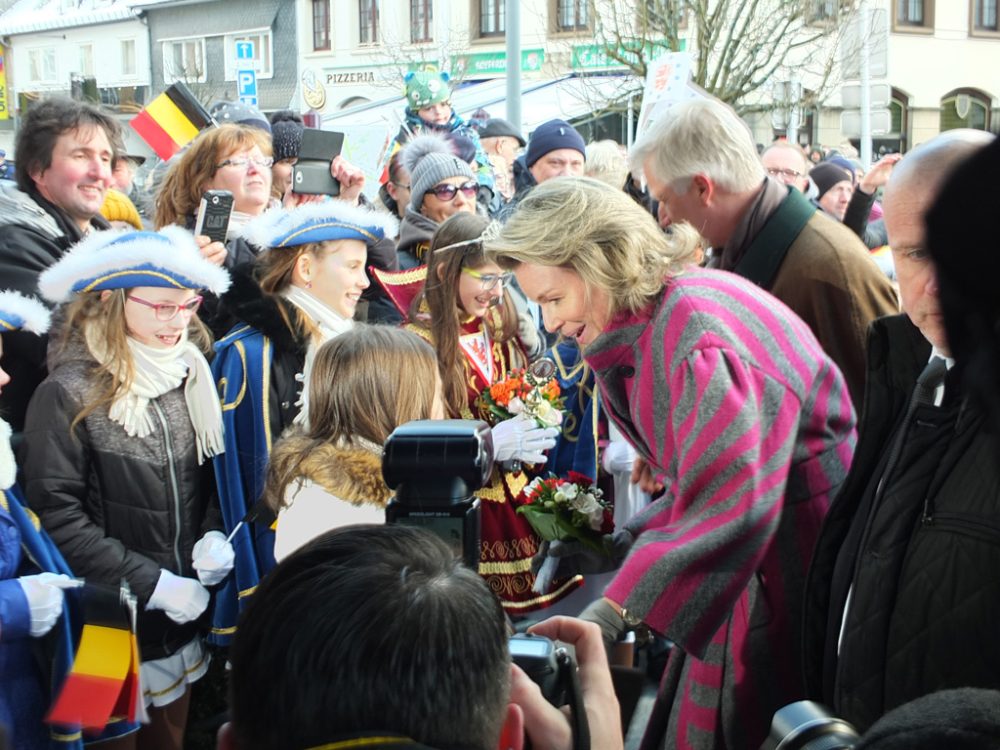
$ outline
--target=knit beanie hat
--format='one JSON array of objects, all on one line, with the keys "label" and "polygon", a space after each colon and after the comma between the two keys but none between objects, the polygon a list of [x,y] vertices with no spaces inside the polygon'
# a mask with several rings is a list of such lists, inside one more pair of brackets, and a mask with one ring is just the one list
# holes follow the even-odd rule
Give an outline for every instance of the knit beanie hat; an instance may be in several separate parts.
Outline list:
[{"label": "knit beanie hat", "polygon": [[126,194],[114,189],[107,189],[104,202],[100,209],[100,214],[109,221],[121,221],[126,222],[137,229],[142,230],[143,226],[141,218],[136,207]]},{"label": "knit beanie hat", "polygon": [[406,98],[408,107],[415,112],[436,103],[447,101],[451,94],[448,84],[450,77],[446,72],[426,71],[408,72],[404,78],[406,89]]},{"label": "knit beanie hat", "polygon": [[236,123],[258,128],[271,134],[271,124],[259,109],[236,101],[219,101],[212,105],[209,111],[212,116],[219,124],[230,123]]},{"label": "knit beanie hat", "polygon": [[852,176],[847,170],[840,166],[829,162],[823,162],[809,171],[809,177],[817,187],[818,193],[816,199],[820,198],[837,183],[844,181],[852,182]]},{"label": "knit beanie hat", "polygon": [[577,131],[566,121],[559,119],[554,119],[540,125],[531,135],[527,149],[525,160],[529,168],[543,156],[552,151],[563,149],[573,149],[579,151],[586,159],[586,147],[583,139]]},{"label": "knit beanie hat", "polygon": [[273,156],[275,163],[284,159],[297,158],[301,143],[304,126],[302,119],[298,114],[289,110],[283,110],[274,113],[271,117]]},{"label": "knit beanie hat", "polygon": [[410,208],[416,212],[420,211],[425,194],[438,183],[446,179],[461,176],[472,180],[476,179],[470,165],[454,155],[450,146],[444,138],[432,135],[423,135],[415,138],[404,148],[402,157],[403,165],[411,175],[411,197]]}]

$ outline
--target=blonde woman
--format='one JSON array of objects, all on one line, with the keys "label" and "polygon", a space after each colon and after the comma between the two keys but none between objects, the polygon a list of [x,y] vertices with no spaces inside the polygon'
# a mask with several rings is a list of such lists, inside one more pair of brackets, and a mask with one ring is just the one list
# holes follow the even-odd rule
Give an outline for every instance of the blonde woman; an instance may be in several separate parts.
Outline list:
[{"label": "blonde woman", "polygon": [[394,218],[333,200],[270,211],[244,227],[244,236],[262,250],[252,266],[233,270],[233,284],[222,303],[240,322],[217,344],[213,370],[223,401],[227,451],[215,462],[220,497],[227,533],[235,532],[236,574],[217,598],[213,638],[224,645],[231,638],[242,601],[251,593],[261,577],[274,566],[274,534],[269,517],[237,527],[261,497],[266,465],[273,443],[298,418],[305,419],[311,364],[320,345],[351,329],[361,293],[370,285],[366,275],[367,245],[395,232]]},{"label": "blonde woman", "polygon": [[[190,232],[176,227],[159,232],[97,232],[74,247],[40,277],[39,290],[51,303],[68,303],[61,339],[50,346],[50,372],[29,403],[23,443],[23,471],[27,501],[75,574],[90,581],[117,587],[123,578],[140,601],[138,629],[144,697],[152,720],[137,735],[140,747],[181,748],[191,685],[205,673],[208,663],[197,622],[209,604],[208,587],[217,585],[232,569],[233,551],[221,533],[221,518],[213,497],[212,457],[223,449],[221,410],[205,354],[209,349],[208,334],[196,316],[203,288],[219,294],[229,286],[228,273],[204,260]],[[136,736],[121,739],[116,747],[135,747]]]},{"label": "blonde woman", "polygon": [[626,612],[675,642],[654,714],[643,745],[718,748],[759,748],[775,710],[804,694],[800,674],[802,592],[809,558],[830,498],[843,480],[855,446],[855,419],[844,379],[803,321],[759,288],[731,274],[678,267],[655,220],[620,191],[587,177],[550,180],[531,191],[487,253],[500,267],[514,272],[524,293],[540,304],[547,329],[579,343],[585,361],[594,370],[605,412],[639,455],[632,473],[648,490],[659,484],[665,493],[615,535],[634,534],[634,544],[604,596],[583,614],[601,625],[609,641],[623,629]]},{"label": "blonde woman", "polygon": [[444,411],[434,350],[415,333],[396,328],[360,325],[320,347],[313,367],[308,427],[290,432],[277,443],[270,457],[264,496],[278,518],[274,556],[279,561],[305,543],[328,530],[348,524],[385,522],[385,507],[391,493],[381,477],[382,444],[397,426],[416,419],[444,419]]}]

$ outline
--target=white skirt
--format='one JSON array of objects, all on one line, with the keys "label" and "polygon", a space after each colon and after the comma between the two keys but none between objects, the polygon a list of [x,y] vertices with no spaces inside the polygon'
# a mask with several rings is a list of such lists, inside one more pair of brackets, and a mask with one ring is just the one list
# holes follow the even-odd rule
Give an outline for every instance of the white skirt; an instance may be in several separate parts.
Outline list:
[{"label": "white skirt", "polygon": [[146,706],[163,707],[182,697],[188,686],[204,676],[210,663],[210,656],[205,650],[201,637],[196,637],[173,655],[164,658],[142,663],[140,667],[140,681]]}]

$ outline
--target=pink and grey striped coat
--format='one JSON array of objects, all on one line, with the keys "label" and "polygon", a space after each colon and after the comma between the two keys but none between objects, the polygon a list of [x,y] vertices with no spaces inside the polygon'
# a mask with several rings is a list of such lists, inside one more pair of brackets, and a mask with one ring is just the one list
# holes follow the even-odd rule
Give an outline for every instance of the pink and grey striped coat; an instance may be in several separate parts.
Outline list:
[{"label": "pink and grey striped coat", "polygon": [[[844,379],[805,324],[781,302],[747,281],[726,272],[697,270],[671,280],[656,304],[643,313],[618,315],[583,354],[597,375],[606,412],[668,486],[665,495],[628,523],[638,539],[606,593],[676,644],[661,685],[658,716],[666,723],[667,748],[759,748],[775,709],[803,696],[799,653],[803,585],[812,550],[830,499],[847,474],[855,443],[855,417]],[[657,731],[649,730],[643,747],[654,747]]]}]

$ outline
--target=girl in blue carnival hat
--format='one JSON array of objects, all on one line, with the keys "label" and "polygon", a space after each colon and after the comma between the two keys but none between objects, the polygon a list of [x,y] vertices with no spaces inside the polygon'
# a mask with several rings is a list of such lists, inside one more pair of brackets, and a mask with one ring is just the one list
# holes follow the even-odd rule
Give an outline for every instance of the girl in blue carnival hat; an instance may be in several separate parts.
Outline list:
[{"label": "girl in blue carnival hat", "polygon": [[225,646],[235,631],[237,615],[261,577],[274,566],[274,535],[269,512],[237,528],[262,495],[264,473],[273,442],[304,410],[311,364],[318,346],[350,328],[361,294],[370,285],[365,272],[368,245],[396,232],[396,219],[336,200],[271,211],[245,225],[244,238],[261,249],[251,269],[239,268],[233,271],[233,287],[222,300],[227,311],[241,321],[217,344],[213,370],[223,401],[226,453],[215,461],[220,500],[228,533],[235,531],[236,572],[217,599],[212,640]]},{"label": "girl in blue carnival hat", "polygon": [[117,586],[123,577],[139,601],[138,635],[141,658],[141,681],[151,722],[138,733],[139,746],[181,747],[190,696],[189,685],[205,674],[208,664],[197,621],[209,604],[209,591],[231,571],[233,551],[222,533],[219,510],[213,501],[212,458],[223,449],[221,409],[207,360],[208,335],[196,315],[203,289],[219,295],[229,287],[228,272],[204,260],[190,232],[173,226],[158,232],[98,232],[76,245],[39,277],[39,291],[52,303],[67,303],[60,337],[49,345],[49,373],[29,403],[24,434],[23,471],[27,501],[75,573],[89,581]]}]

